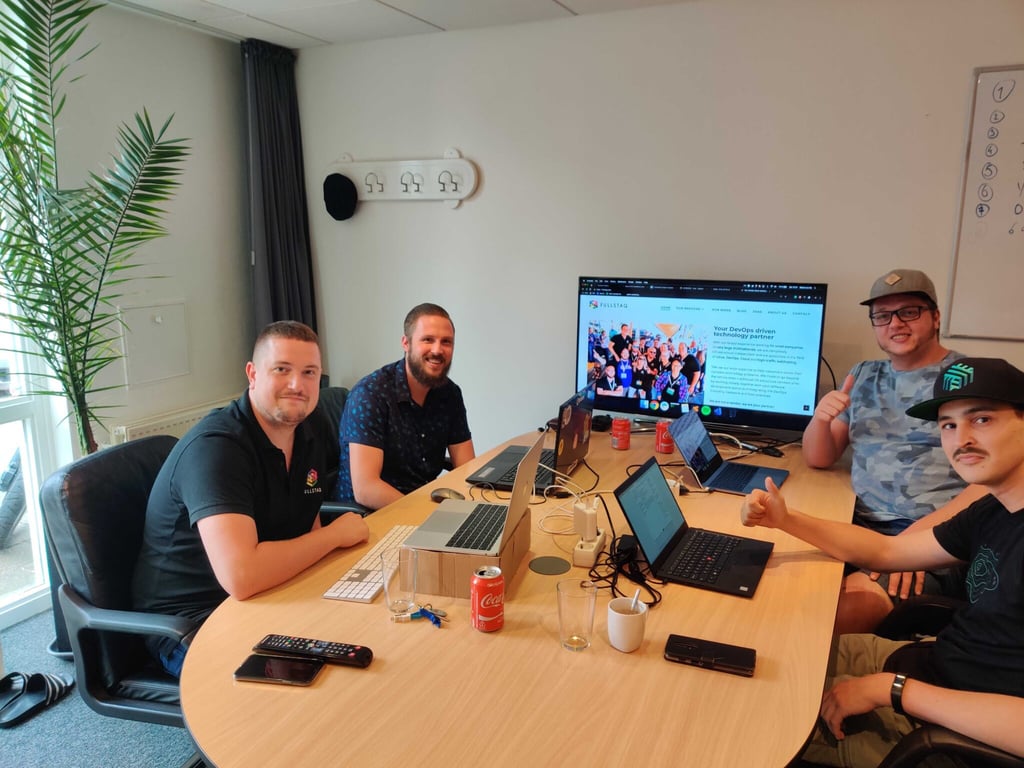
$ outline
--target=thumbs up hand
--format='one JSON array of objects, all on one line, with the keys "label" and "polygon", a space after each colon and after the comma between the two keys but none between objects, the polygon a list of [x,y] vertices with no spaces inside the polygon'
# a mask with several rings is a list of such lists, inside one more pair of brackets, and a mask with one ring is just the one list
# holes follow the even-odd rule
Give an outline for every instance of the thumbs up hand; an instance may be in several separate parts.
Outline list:
[{"label": "thumbs up hand", "polygon": [[830,424],[838,415],[849,407],[851,401],[850,394],[854,384],[854,379],[853,375],[848,375],[845,380],[841,389],[829,392],[820,400],[813,414],[813,418]]},{"label": "thumbs up hand", "polygon": [[769,476],[765,483],[765,490],[758,489],[751,492],[746,498],[741,509],[741,520],[744,525],[749,527],[758,526],[773,528],[779,528],[789,512],[784,498],[774,481]]}]

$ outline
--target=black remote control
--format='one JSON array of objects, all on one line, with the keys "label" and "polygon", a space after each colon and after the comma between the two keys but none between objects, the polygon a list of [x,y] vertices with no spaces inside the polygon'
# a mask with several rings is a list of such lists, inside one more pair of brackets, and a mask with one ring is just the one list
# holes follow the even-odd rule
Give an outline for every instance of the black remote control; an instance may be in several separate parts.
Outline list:
[{"label": "black remote control", "polygon": [[276,634],[269,634],[253,647],[253,651],[290,656],[320,659],[328,663],[365,668],[370,664],[373,658],[372,650],[364,646]]}]

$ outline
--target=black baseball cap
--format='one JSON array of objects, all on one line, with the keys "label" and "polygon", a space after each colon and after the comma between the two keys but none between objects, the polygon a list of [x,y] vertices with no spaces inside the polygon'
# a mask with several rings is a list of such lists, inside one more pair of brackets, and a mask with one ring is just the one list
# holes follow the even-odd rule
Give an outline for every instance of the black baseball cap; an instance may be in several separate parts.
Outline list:
[{"label": "black baseball cap", "polygon": [[1004,402],[1024,408],[1024,373],[1003,359],[989,358],[962,358],[949,365],[941,371],[933,386],[933,398],[913,406],[906,411],[908,416],[933,421],[937,420],[939,407],[946,402],[959,399],[982,399]]}]

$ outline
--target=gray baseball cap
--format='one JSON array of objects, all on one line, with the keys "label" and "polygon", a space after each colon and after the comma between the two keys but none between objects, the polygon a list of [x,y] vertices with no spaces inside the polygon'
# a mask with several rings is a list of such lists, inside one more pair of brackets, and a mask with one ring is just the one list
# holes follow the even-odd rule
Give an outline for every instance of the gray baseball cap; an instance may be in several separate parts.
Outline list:
[{"label": "gray baseball cap", "polygon": [[938,305],[935,288],[931,279],[922,271],[910,269],[895,269],[878,278],[872,286],[869,298],[859,303],[869,306],[876,300],[886,296],[900,294],[918,294],[929,298],[934,305]]}]

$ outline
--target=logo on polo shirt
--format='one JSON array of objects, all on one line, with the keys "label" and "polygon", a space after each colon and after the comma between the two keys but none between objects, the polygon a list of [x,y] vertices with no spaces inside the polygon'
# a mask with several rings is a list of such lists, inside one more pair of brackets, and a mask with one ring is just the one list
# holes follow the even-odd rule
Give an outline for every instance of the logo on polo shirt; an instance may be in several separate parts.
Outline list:
[{"label": "logo on polo shirt", "polygon": [[318,474],[315,468],[308,471],[306,478],[306,484],[308,487],[312,487],[316,486],[318,478]]},{"label": "logo on polo shirt", "polygon": [[974,367],[966,364],[957,363],[953,365],[944,373],[942,386],[945,391],[954,391],[959,390],[973,382],[974,378]]}]

